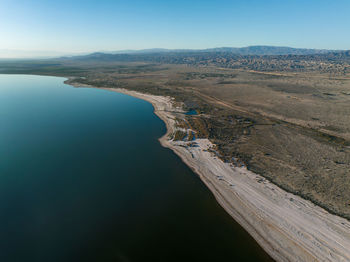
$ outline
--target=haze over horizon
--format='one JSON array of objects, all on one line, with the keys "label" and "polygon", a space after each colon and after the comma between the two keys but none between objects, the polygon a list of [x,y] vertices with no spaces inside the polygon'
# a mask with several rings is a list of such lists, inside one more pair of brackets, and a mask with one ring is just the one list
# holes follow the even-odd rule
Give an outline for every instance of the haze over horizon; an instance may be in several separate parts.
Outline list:
[{"label": "haze over horizon", "polygon": [[[165,51],[163,52],[172,51],[179,51],[183,50],[197,51],[209,50],[220,49],[233,48],[241,49],[253,47],[266,47],[277,48],[298,49],[302,49],[309,50],[308,48],[279,46],[272,46],[257,45],[253,46],[231,47],[210,47],[202,49],[186,49],[188,48],[180,49],[170,49],[159,47],[143,49],[133,49],[111,50],[94,50],[83,52],[67,52],[59,51],[51,50],[53,51],[43,50],[18,50],[4,49],[0,49],[0,59],[41,59],[51,58],[66,57],[92,54],[95,53],[120,54],[125,54],[144,53]],[[316,49],[310,48],[310,50],[345,51],[341,49]],[[255,52],[249,54],[255,55]]]},{"label": "haze over horizon", "polygon": [[218,1],[169,1],[165,2],[153,0],[147,2],[136,0],[126,2],[103,0],[98,2],[90,0],[86,1],[78,0],[73,2],[65,0],[55,2],[44,0],[3,0],[0,9],[0,33],[2,41],[0,43],[0,57],[4,58],[54,56],[94,52],[99,51],[113,51],[129,49],[138,50],[152,48],[183,49],[202,49],[220,47],[241,47],[257,45],[285,46],[298,48],[323,49],[350,49],[350,37],[347,33],[350,18],[347,11],[350,10],[350,2],[343,0],[329,1],[323,0],[297,1],[283,1],[271,0],[262,2],[256,0]]}]

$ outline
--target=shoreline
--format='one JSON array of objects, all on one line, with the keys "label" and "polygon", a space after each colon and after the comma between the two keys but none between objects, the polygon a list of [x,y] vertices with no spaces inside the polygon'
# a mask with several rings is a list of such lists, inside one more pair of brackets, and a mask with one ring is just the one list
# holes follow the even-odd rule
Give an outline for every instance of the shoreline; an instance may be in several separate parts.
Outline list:
[{"label": "shoreline", "polygon": [[[180,107],[174,107],[171,98],[140,93],[124,89],[112,88],[99,88],[106,90],[121,93],[145,100],[152,104],[156,115],[166,124],[167,132],[159,140],[161,145],[174,151],[200,178],[210,190],[218,202],[257,242],[275,261],[350,261],[350,222],[343,218],[329,213],[320,207],[315,205],[309,201],[285,191],[271,183],[261,176],[249,171],[243,167],[235,167],[231,164],[225,163],[213,155],[207,150],[214,145],[207,139],[195,139],[196,147],[188,146],[188,142],[170,140],[168,136],[176,130],[176,114],[183,113]],[[91,86],[71,84],[68,80],[64,83],[78,87],[85,87],[96,88]]]}]

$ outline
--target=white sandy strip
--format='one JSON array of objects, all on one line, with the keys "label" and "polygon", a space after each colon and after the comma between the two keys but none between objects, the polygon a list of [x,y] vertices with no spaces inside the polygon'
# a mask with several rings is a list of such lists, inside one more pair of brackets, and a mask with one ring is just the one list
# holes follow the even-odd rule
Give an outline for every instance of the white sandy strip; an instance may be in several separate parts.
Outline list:
[{"label": "white sandy strip", "polygon": [[121,89],[108,89],[143,99],[152,103],[155,109],[155,113],[166,123],[169,132],[160,139],[162,145],[172,149],[189,166],[194,170],[213,193],[217,200],[231,216],[245,228],[268,253],[277,261],[350,261],[350,222],[344,219],[329,213],[323,209],[297,196],[286,192],[258,175],[243,168],[238,168],[222,161],[206,150],[213,146],[208,139],[196,139],[197,147],[182,147],[187,143],[182,141],[170,141],[167,136],[175,130],[175,117],[173,112],[180,112],[181,108],[174,108],[170,98],[145,94]]}]

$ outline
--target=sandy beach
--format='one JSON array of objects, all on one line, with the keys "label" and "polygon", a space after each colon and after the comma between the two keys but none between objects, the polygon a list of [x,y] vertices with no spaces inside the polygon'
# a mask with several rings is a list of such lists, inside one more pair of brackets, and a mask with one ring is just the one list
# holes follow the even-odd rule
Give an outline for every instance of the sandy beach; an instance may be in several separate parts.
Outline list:
[{"label": "sandy beach", "polygon": [[220,204],[264,249],[269,255],[277,261],[350,261],[350,222],[345,219],[331,214],[310,202],[283,190],[268,181],[261,176],[249,171],[244,167],[236,167],[229,163],[225,163],[208,150],[214,145],[207,139],[195,139],[190,147],[189,142],[171,140],[169,135],[176,130],[176,115],[182,112],[181,106],[175,106],[171,98],[140,93],[123,89],[106,88],[106,90],[127,94],[147,101],[153,104],[155,114],[165,122],[167,127],[167,133],[159,140],[162,145],[174,151],[189,167],[194,170],[211,191]]}]

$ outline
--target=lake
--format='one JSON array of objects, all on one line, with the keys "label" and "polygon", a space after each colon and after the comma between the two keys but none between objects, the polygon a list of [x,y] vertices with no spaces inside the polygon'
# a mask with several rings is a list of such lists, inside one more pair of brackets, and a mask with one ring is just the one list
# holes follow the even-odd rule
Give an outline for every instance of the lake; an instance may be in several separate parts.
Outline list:
[{"label": "lake", "polygon": [[125,95],[109,91],[89,88],[76,88],[63,84],[65,78],[21,75],[0,75],[0,261],[4,262],[143,261],[272,261],[256,243],[220,206],[198,177],[171,150],[161,147],[158,140],[166,131],[165,124],[154,114],[151,103]]}]

